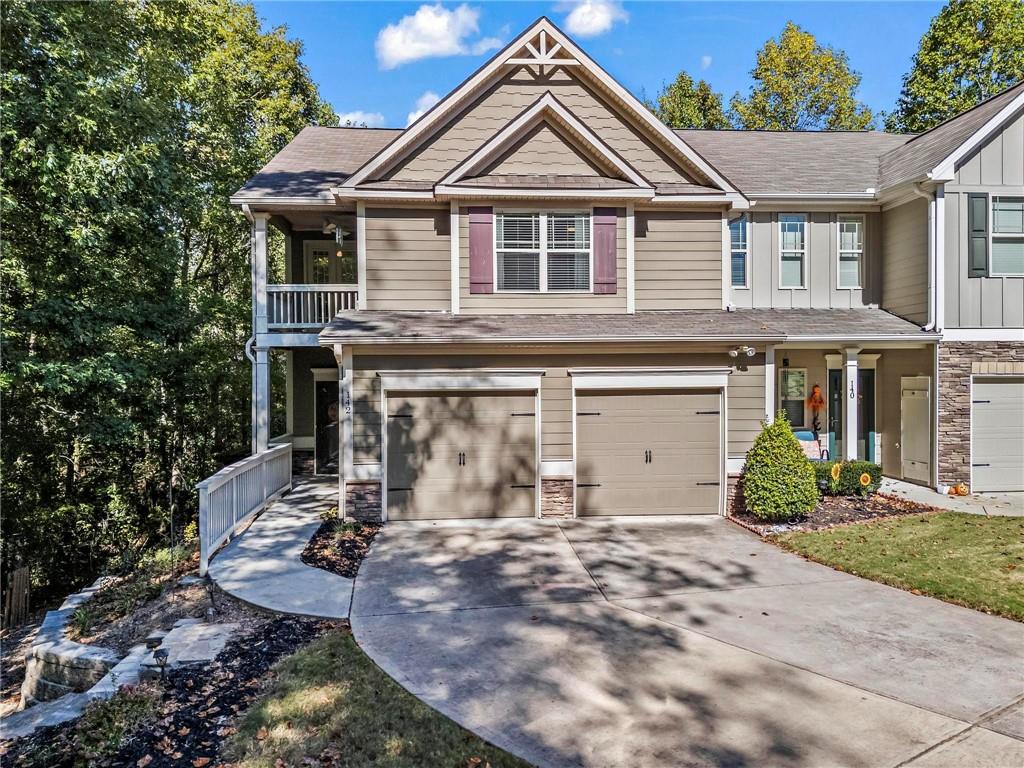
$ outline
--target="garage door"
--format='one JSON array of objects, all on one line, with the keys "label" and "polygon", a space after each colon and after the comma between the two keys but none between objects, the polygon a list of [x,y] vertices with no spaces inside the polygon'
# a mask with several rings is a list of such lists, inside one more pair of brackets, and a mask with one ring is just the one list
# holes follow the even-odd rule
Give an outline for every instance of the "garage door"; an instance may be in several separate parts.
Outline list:
[{"label": "garage door", "polygon": [[536,445],[535,396],[531,392],[503,394],[444,393],[388,394],[387,477],[387,507],[389,520],[519,517],[534,516],[536,498]]},{"label": "garage door", "polygon": [[719,392],[687,391],[630,391],[578,393],[576,422],[577,438],[577,514],[581,516],[608,515],[718,514],[722,462],[721,453],[721,398]]},{"label": "garage door", "polygon": [[1006,379],[975,379],[972,388],[972,458],[973,490],[979,492],[1018,491],[1024,490],[1024,378]]}]

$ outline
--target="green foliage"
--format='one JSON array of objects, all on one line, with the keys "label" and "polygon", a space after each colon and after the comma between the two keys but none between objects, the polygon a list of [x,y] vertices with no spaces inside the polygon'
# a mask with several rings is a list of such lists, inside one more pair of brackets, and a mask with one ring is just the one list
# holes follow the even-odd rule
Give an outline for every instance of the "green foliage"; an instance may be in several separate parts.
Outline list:
[{"label": "green foliage", "polygon": [[761,431],[747,454],[743,474],[743,490],[747,511],[763,520],[775,522],[803,518],[814,508],[818,500],[814,468],[804,455],[799,443],[793,433],[784,412],[780,411],[771,425],[763,421]]},{"label": "green foliage", "polygon": [[771,38],[757,54],[757,63],[751,74],[755,82],[745,100],[737,93],[731,100],[732,121],[737,127],[749,130],[864,130],[871,127],[873,119],[872,111],[855,97],[861,81],[861,75],[851,69],[845,52],[819,44],[813,35],[792,22],[788,22],[778,40]]},{"label": "green foliage", "polygon": [[[813,463],[818,488],[826,495],[855,496],[867,496],[876,492],[880,486],[882,477],[880,466],[870,461],[833,461]],[[867,475],[868,483],[862,482],[864,475]],[[837,465],[839,470],[834,470]]]},{"label": "green foliage", "polygon": [[933,127],[1024,79],[1024,3],[1019,0],[952,0],[938,14],[921,40],[910,71],[905,77],[896,109],[886,120],[886,130],[917,133]]},{"label": "green foliage", "polygon": [[87,606],[81,606],[73,612],[69,627],[72,637],[80,637],[86,635],[95,624],[97,619],[97,615],[92,609]]},{"label": "green foliage", "polygon": [[197,542],[199,538],[198,526],[197,521],[193,520],[188,523],[183,530],[182,535],[183,541],[187,544],[193,544]]},{"label": "green foliage", "polygon": [[680,71],[675,81],[663,87],[654,103],[648,105],[660,120],[671,128],[688,129],[725,129],[731,127],[725,114],[721,94],[714,92],[710,85],[704,80],[695,83],[688,73]]},{"label": "green foliage", "polygon": [[152,686],[125,686],[108,700],[95,702],[87,707],[76,727],[76,741],[79,748],[79,757],[88,764],[113,756],[121,746],[125,738],[130,735],[144,723],[154,717],[159,709],[160,693]]},{"label": "green foliage", "polygon": [[112,558],[118,570],[136,561],[140,552],[162,541],[195,512],[194,484],[227,461],[248,452],[250,369],[241,349],[251,330],[248,224],[227,198],[305,125],[337,122],[300,61],[301,44],[287,39],[283,29],[263,31],[253,7],[230,0],[178,0],[156,3],[35,3],[14,0],[0,4],[0,125],[2,246],[0,319],[4,352],[0,377],[5,419],[0,455],[4,509],[3,559],[31,563],[38,596],[64,591],[92,578]]}]

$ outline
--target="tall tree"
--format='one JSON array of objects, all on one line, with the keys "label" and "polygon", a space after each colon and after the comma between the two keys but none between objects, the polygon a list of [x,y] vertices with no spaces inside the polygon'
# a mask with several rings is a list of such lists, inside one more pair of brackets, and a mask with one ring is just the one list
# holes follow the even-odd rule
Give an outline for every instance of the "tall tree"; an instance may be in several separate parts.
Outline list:
[{"label": "tall tree", "polygon": [[921,41],[910,71],[904,78],[902,90],[895,111],[886,118],[886,130],[900,132],[921,132],[973,107],[991,96],[1024,79],[1024,0],[953,0],[937,14]]},{"label": "tall tree", "polygon": [[813,35],[792,22],[787,23],[779,39],[769,39],[758,53],[756,65],[751,74],[755,82],[745,99],[736,93],[730,102],[735,126],[749,130],[866,130],[872,125],[873,117],[871,110],[856,98],[861,79],[860,74],[851,69],[845,52],[819,44]]},{"label": "tall tree", "polygon": [[89,578],[108,561],[166,537],[169,512],[194,512],[193,485],[225,459],[248,450],[249,369],[241,350],[251,326],[247,224],[227,197],[307,123],[336,123],[298,58],[302,49],[280,30],[263,31],[252,7],[229,0],[178,0],[174,2],[38,3],[13,1],[0,4],[0,152],[2,156],[2,360],[0,391],[3,395],[2,490],[4,505],[3,561],[28,560],[36,581],[56,588]]},{"label": "tall tree", "polygon": [[709,83],[701,79],[696,84],[687,72],[681,70],[673,82],[663,86],[654,103],[648,105],[661,121],[672,128],[725,129],[730,127],[724,108],[721,94],[714,92]]}]

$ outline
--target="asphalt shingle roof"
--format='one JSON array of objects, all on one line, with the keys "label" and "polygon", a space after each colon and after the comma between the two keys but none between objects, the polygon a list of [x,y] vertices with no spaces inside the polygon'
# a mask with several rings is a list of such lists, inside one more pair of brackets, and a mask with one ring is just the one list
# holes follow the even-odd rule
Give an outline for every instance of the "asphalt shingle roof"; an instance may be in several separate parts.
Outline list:
[{"label": "asphalt shingle roof", "polygon": [[770,310],[747,309],[734,311],[716,310],[690,310],[655,312],[638,312],[634,314],[482,315],[429,312],[354,311],[339,313],[319,335],[323,343],[450,343],[486,341],[490,343],[602,341],[680,341],[706,339],[737,340],[784,340],[789,337],[806,336],[847,341],[876,338],[905,338],[909,341],[935,338],[915,324],[879,309],[816,309]]}]

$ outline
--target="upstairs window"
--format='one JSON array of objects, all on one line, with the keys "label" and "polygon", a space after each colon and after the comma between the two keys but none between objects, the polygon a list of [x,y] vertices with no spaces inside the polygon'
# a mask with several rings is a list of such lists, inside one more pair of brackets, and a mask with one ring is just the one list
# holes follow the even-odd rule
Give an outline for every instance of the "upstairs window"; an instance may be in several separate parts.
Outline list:
[{"label": "upstairs window", "polygon": [[843,289],[858,289],[862,287],[862,277],[864,244],[864,218],[859,216],[839,216],[838,221],[838,288]]},{"label": "upstairs window", "polygon": [[591,291],[592,252],[591,243],[591,214],[578,212],[538,213],[501,212],[495,215],[495,243],[497,286],[498,291]]},{"label": "upstairs window", "polygon": [[748,252],[748,216],[743,214],[729,222],[731,248],[731,258],[730,267],[732,288],[747,288]]},{"label": "upstairs window", "polygon": [[806,244],[806,227],[807,219],[805,214],[780,214],[779,220],[780,265],[779,274],[779,287],[801,289],[805,287]]},{"label": "upstairs window", "polygon": [[992,214],[991,253],[989,271],[990,276],[1024,276],[1024,197],[992,197]]}]

